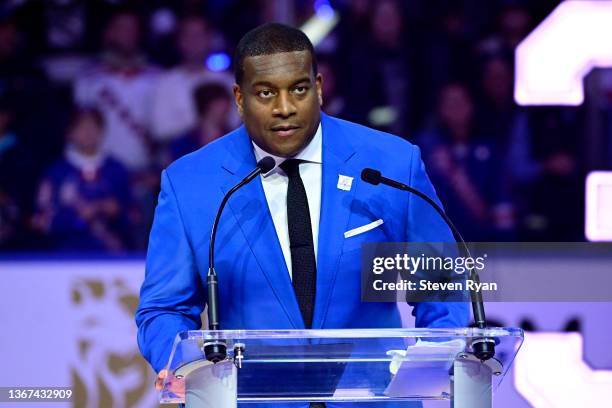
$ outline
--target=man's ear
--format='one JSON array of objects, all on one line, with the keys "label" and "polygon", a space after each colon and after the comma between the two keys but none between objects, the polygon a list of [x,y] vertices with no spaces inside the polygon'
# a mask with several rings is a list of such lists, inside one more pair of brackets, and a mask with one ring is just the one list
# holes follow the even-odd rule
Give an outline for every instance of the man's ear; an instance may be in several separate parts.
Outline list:
[{"label": "man's ear", "polygon": [[321,107],[323,104],[323,94],[322,90],[323,80],[322,74],[318,73],[315,79],[316,88],[319,104]]},{"label": "man's ear", "polygon": [[238,84],[234,84],[233,87],[233,93],[236,106],[239,114],[242,119],[243,116],[243,96],[241,92],[240,86]]}]

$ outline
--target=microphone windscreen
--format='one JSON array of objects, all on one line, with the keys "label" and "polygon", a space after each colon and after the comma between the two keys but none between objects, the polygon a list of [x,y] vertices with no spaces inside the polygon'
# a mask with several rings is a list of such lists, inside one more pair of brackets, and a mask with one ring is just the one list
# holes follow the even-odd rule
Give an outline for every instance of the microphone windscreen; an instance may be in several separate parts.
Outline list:
[{"label": "microphone windscreen", "polygon": [[362,180],[366,182],[374,185],[378,185],[381,181],[382,176],[380,171],[369,168],[366,168],[362,170],[361,176]]},{"label": "microphone windscreen", "polygon": [[261,169],[261,171],[263,174],[267,173],[274,168],[276,164],[274,159],[270,156],[267,156],[263,158],[257,163],[257,167]]}]

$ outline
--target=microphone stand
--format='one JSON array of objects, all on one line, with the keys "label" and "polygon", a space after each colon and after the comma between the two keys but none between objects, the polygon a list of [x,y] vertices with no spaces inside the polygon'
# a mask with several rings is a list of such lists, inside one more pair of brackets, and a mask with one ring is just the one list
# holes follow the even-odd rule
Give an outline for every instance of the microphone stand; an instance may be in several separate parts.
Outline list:
[{"label": "microphone stand", "polygon": [[[469,249],[462,236],[450,219],[439,205],[424,193],[407,185],[382,176],[379,171],[367,168],[362,171],[361,176],[362,180],[373,185],[377,185],[381,183],[397,189],[409,192],[416,195],[425,201],[436,210],[451,230],[455,238],[461,245],[468,257],[472,257]],[[483,337],[475,339],[472,344],[474,354],[479,360],[484,361],[491,359],[495,356],[495,339]],[[487,327],[483,300],[480,292],[470,290],[470,295],[475,323],[478,328],[483,329]],[[478,274],[472,266],[469,270],[470,279],[479,284],[480,280]]]},{"label": "microphone stand", "polygon": [[[233,193],[251,181],[260,174],[264,174],[270,171],[275,166],[275,162],[272,157],[268,156],[260,160],[257,164],[256,168],[237,184],[226,193],[222,200],[218,210],[212,227],[209,250],[209,267],[207,275],[208,309],[208,327],[210,331],[215,331],[220,330],[219,311],[218,280],[218,276],[214,268],[214,247],[217,229],[223,209]],[[216,363],[226,359],[227,355],[227,346],[225,341],[220,339],[214,339],[204,343],[204,352],[207,360]]]}]

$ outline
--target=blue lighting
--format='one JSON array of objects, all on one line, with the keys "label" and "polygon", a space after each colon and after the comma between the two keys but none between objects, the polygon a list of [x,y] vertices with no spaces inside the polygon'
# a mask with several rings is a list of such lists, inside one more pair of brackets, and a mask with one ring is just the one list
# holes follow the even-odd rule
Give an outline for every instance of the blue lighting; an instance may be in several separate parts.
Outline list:
[{"label": "blue lighting", "polygon": [[334,10],[328,0],[317,0],[314,2],[314,6],[315,12],[319,18],[326,19],[331,19],[334,15]]},{"label": "blue lighting", "polygon": [[231,63],[230,57],[225,53],[220,52],[209,55],[206,61],[206,65],[208,69],[214,72],[218,72],[227,70]]}]

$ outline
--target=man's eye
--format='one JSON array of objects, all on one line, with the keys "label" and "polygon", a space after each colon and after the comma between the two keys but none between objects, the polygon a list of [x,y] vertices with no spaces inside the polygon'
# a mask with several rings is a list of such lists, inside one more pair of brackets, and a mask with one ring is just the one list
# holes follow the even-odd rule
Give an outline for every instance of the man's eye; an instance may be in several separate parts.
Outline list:
[{"label": "man's eye", "polygon": [[263,98],[269,98],[275,95],[273,93],[271,90],[262,90],[258,92],[258,96],[262,97]]},{"label": "man's eye", "polygon": [[299,86],[294,89],[294,93],[298,95],[302,95],[306,93],[308,88],[304,86]]}]

